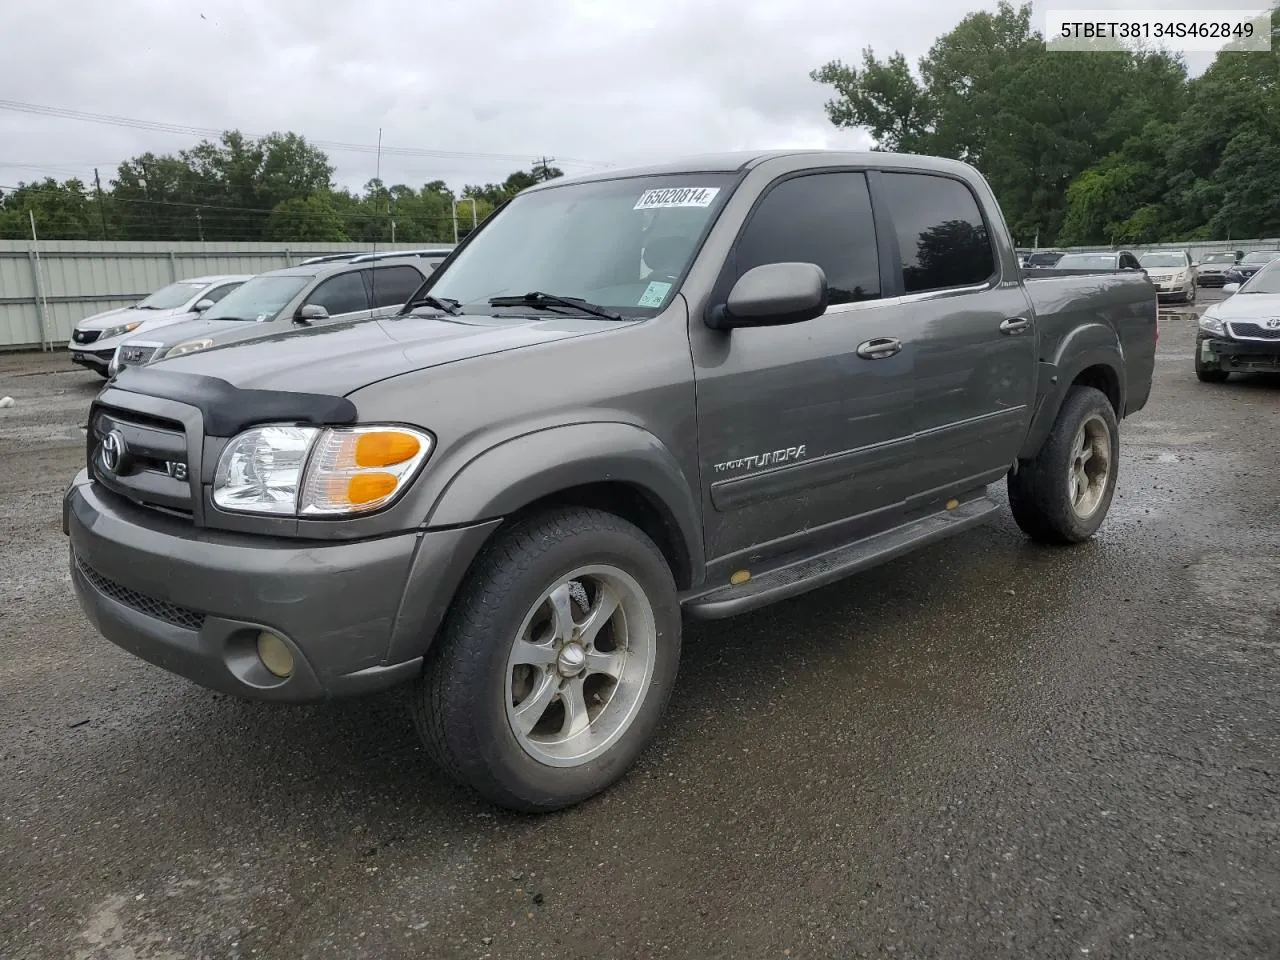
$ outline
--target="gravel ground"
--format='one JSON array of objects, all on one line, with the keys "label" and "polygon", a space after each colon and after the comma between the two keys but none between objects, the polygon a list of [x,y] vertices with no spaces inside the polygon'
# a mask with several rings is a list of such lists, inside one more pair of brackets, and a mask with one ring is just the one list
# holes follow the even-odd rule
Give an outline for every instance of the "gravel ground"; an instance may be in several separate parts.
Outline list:
[{"label": "gravel ground", "polygon": [[1194,322],[1185,312],[1165,317],[1151,405],[1124,425],[1120,492],[1096,540],[1069,551],[1033,547],[1005,515],[987,527],[812,594],[734,621],[689,626],[680,682],[659,740],[629,777],[608,793],[567,813],[527,819],[488,808],[432,771],[413,737],[401,693],[312,708],[243,703],[210,693],[134,659],[96,636],[71,597],[58,502],[82,455],[80,423],[102,381],[56,355],[0,355],[0,393],[16,400],[0,417],[0,959],[117,960],[267,957],[767,958],[771,957],[1266,958],[1280,955],[1280,380],[1198,384],[1191,369]]}]

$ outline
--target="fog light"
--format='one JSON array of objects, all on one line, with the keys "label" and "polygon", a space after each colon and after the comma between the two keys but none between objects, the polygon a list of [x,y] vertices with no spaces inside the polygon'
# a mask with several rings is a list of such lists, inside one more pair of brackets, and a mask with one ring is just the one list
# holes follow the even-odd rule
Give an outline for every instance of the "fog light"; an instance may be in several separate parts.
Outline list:
[{"label": "fog light", "polygon": [[292,653],[281,638],[272,633],[264,631],[258,634],[257,641],[257,649],[259,658],[268,671],[280,678],[286,678],[290,676],[293,670],[294,660]]}]

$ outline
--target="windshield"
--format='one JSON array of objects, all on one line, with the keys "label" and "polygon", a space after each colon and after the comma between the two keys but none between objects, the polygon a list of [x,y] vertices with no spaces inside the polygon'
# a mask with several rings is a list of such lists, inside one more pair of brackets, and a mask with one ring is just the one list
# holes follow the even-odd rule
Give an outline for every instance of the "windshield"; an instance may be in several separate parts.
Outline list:
[{"label": "windshield", "polygon": [[1204,263],[1235,263],[1235,255],[1228,253],[1226,254],[1211,254],[1204,257],[1201,262]]},{"label": "windshield", "polygon": [[1057,261],[1056,267],[1064,269],[1117,269],[1118,255],[1114,254],[1082,254],[1067,254]]},{"label": "windshield", "polygon": [[1280,256],[1280,252],[1274,251],[1259,251],[1249,253],[1243,258],[1242,263],[1258,264],[1267,263],[1275,259]]},{"label": "windshield", "polygon": [[145,298],[136,305],[138,309],[163,310],[174,309],[186,303],[207,285],[203,283],[179,282],[164,287]]},{"label": "windshield", "polygon": [[665,307],[706,232],[727,198],[734,175],[689,173],[571,184],[518,196],[478,232],[449,265],[437,271],[420,294],[458,302],[466,313],[491,312],[490,298],[536,292],[580,299],[628,316],[652,316]]},{"label": "windshield", "polygon": [[205,320],[218,320],[264,321],[274,319],[285,306],[290,301],[314,278],[309,276],[259,276],[249,280],[231,292],[202,315]]},{"label": "windshield", "polygon": [[1155,253],[1148,253],[1139,258],[1140,266],[1147,268],[1184,268],[1188,266],[1188,260],[1183,254]]},{"label": "windshield", "polygon": [[1241,294],[1280,294],[1280,262],[1275,261],[1262,268],[1244,283],[1237,292]]}]

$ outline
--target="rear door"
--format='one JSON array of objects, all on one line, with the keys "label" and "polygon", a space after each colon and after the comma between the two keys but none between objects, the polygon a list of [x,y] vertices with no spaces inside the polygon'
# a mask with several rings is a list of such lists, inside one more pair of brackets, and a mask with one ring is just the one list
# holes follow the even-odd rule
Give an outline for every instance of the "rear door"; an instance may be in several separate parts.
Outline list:
[{"label": "rear door", "polygon": [[[830,305],[823,316],[804,323],[713,332],[691,331],[697,391],[699,450],[708,556],[720,560],[765,558],[818,538],[846,540],[893,524],[904,470],[909,467],[915,330],[903,317],[881,273],[880,240],[863,171],[835,170],[785,176],[768,185],[736,239],[711,298],[722,304],[734,282],[751,268],[768,263],[800,261],[819,264],[827,275]],[[883,338],[895,338],[899,347],[874,357],[859,356],[859,345]]]},{"label": "rear door", "polygon": [[373,314],[369,297],[369,285],[363,275],[367,270],[344,272],[328,278],[317,285],[299,306],[316,305],[322,306],[328,311],[329,317],[314,323],[318,325],[371,318]]},{"label": "rear door", "polygon": [[425,275],[410,265],[396,265],[375,267],[365,273],[369,284],[369,294],[375,318],[394,315],[421,285],[425,279]]},{"label": "rear door", "polygon": [[1010,468],[1031,420],[1037,368],[1036,339],[1030,303],[1015,269],[1006,278],[994,240],[996,226],[988,222],[971,187],[962,180],[945,174],[883,171],[876,179],[876,202],[885,208],[892,223],[904,300],[903,309],[920,335],[915,351],[914,412],[916,470],[912,473],[912,507],[948,498],[952,493],[995,480]]}]

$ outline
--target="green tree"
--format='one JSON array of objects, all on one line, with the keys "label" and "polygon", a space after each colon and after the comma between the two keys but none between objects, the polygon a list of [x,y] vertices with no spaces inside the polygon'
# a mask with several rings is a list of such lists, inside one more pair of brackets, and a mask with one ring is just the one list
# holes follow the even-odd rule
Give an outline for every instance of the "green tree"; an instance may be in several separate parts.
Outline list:
[{"label": "green tree", "polygon": [[103,239],[100,214],[94,200],[81,181],[73,178],[61,183],[52,178],[47,178],[42,181],[28,184],[20,183],[16,189],[0,197],[0,239],[25,239],[31,237],[31,215],[34,214],[38,236],[42,239]]},{"label": "green tree", "polygon": [[273,209],[266,223],[264,239],[279,241],[343,242],[350,240],[343,227],[343,221],[333,203],[326,194],[316,194],[305,198],[297,197],[282,201]]}]

